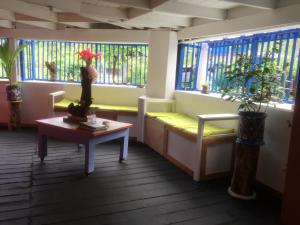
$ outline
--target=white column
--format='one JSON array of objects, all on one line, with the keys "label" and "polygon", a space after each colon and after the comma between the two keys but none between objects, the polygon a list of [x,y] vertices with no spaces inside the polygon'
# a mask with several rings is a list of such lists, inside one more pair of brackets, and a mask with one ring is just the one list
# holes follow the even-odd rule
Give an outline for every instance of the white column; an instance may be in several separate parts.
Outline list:
[{"label": "white column", "polygon": [[201,51],[199,65],[197,85],[197,89],[200,90],[202,89],[202,85],[206,83],[205,79],[206,79],[207,64],[208,58],[207,59],[208,51],[208,45],[207,43],[203,43],[201,47]]},{"label": "white column", "polygon": [[147,85],[146,96],[156,98],[173,98],[174,93],[175,89],[176,71],[177,55],[177,46],[178,42],[177,37],[177,33],[170,31],[151,31],[150,35],[149,46],[149,53],[148,70]]}]

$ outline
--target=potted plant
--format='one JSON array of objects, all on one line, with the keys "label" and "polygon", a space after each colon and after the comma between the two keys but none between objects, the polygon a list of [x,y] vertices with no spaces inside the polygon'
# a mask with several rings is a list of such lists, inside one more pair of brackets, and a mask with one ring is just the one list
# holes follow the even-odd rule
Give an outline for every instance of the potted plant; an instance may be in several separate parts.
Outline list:
[{"label": "potted plant", "polygon": [[45,63],[46,67],[50,73],[50,81],[55,81],[56,79],[56,66],[55,62],[50,62],[50,64],[47,60]]},{"label": "potted plant", "polygon": [[19,85],[16,81],[14,84],[12,79],[13,74],[13,71],[15,66],[15,62],[19,54],[26,46],[27,45],[22,45],[18,46],[16,50],[12,51],[9,47],[9,45],[8,41],[5,41],[0,47],[0,59],[1,63],[3,66],[6,76],[9,80],[9,84],[6,86],[7,98],[8,101],[20,101],[21,99],[21,90]]},{"label": "potted plant", "polygon": [[209,85],[207,84],[203,84],[202,87],[201,93],[205,94],[209,94]]},{"label": "potted plant", "polygon": [[277,51],[276,47],[271,51],[267,52],[265,56],[254,58],[253,56],[247,57],[244,53],[237,56],[236,62],[228,67],[225,73],[226,80],[224,85],[221,87],[222,97],[229,101],[239,101],[239,106],[238,108],[240,117],[239,124],[239,131],[236,143],[234,169],[230,187],[228,190],[231,195],[243,199],[250,199],[255,198],[255,192],[253,187],[256,175],[258,155],[260,146],[264,144],[264,127],[267,109],[271,100],[275,96],[280,96],[283,91],[279,84],[283,72],[278,69],[275,61],[272,57]]}]

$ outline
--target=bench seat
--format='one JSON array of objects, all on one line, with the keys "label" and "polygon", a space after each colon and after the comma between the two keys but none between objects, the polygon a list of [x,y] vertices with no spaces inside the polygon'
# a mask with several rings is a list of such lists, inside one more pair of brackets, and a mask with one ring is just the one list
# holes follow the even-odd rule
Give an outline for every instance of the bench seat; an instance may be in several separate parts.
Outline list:
[{"label": "bench seat", "polygon": [[[120,105],[112,105],[104,104],[94,103],[89,107],[94,110],[96,115],[101,118],[113,120],[122,122],[130,123],[134,125],[130,128],[129,134],[130,138],[134,140],[137,138],[137,132],[138,124],[137,126],[138,118],[138,107],[134,106]],[[67,115],[67,109],[68,105],[72,103],[76,104],[80,103],[77,101],[73,101],[65,97],[65,91],[58,91],[49,94],[48,106],[49,108],[49,117],[59,116],[63,116]]]},{"label": "bench seat", "polygon": [[[92,108],[100,110],[113,111],[122,112],[126,112],[137,113],[138,109],[138,108],[133,106],[115,105],[108,105],[102,104],[94,103],[89,107]],[[55,103],[54,106],[55,110],[66,110],[67,108],[70,103],[78,104],[78,102],[73,101],[69,99],[63,98],[63,99]]]},{"label": "bench seat", "polygon": [[[183,113],[169,112],[145,112],[145,133],[144,142],[153,149],[188,174],[194,177],[194,180],[201,180],[225,176],[230,174],[232,167],[232,155],[235,139],[236,137],[234,128],[224,128],[216,125],[210,122],[218,118],[218,120],[229,119],[225,114],[219,117],[213,118],[203,123],[200,119],[195,119]],[[200,124],[204,126],[202,135],[198,133]],[[236,116],[230,118],[236,119]]]},{"label": "bench seat", "polygon": [[[198,133],[198,120],[195,119],[185,114],[180,113],[168,112],[149,112],[148,111],[147,116],[154,118],[172,127],[180,130],[184,133],[186,133],[192,136],[197,137]],[[234,129],[230,129],[224,128],[210,124],[211,123],[205,123],[204,128],[204,132],[203,136],[206,137],[213,135],[227,134],[234,133]]]}]

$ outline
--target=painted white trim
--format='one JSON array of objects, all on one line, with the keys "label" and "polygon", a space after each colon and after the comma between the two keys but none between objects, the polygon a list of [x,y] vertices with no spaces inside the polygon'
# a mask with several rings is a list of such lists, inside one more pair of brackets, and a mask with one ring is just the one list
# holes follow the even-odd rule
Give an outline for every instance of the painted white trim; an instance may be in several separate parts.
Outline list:
[{"label": "painted white trim", "polygon": [[149,43],[149,31],[136,31],[130,30],[108,29],[99,30],[93,29],[76,29],[54,30],[50,30],[30,29],[0,29],[1,36],[11,38],[9,37],[13,37],[17,39],[21,38],[26,39],[57,40],[83,41],[100,42],[104,42],[127,43]]}]

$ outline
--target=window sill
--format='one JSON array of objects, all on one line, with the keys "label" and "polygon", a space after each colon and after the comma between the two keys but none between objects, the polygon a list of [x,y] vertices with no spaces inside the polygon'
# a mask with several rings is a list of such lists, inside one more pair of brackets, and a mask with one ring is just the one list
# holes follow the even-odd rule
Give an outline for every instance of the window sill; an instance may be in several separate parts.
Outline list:
[{"label": "window sill", "polygon": [[[269,108],[276,109],[284,111],[292,112],[294,111],[293,106],[294,108],[294,104],[281,103],[275,102],[270,102],[269,107]],[[186,91],[176,90],[176,92],[186,93],[194,95],[204,96],[210,98],[221,99],[225,101],[226,100],[222,99],[221,94],[217,93],[214,93],[204,94],[200,92],[196,91]],[[263,106],[266,106],[266,104],[263,104]]]},{"label": "window sill", "polygon": [[[24,81],[20,81],[20,83],[30,83],[51,84],[68,85],[72,85],[79,86],[81,85],[80,82],[67,82],[55,81],[51,81],[33,80],[28,80]],[[145,87],[134,86],[121,84],[94,84],[91,86],[102,87],[106,87],[123,88],[138,88],[145,89]]]}]

